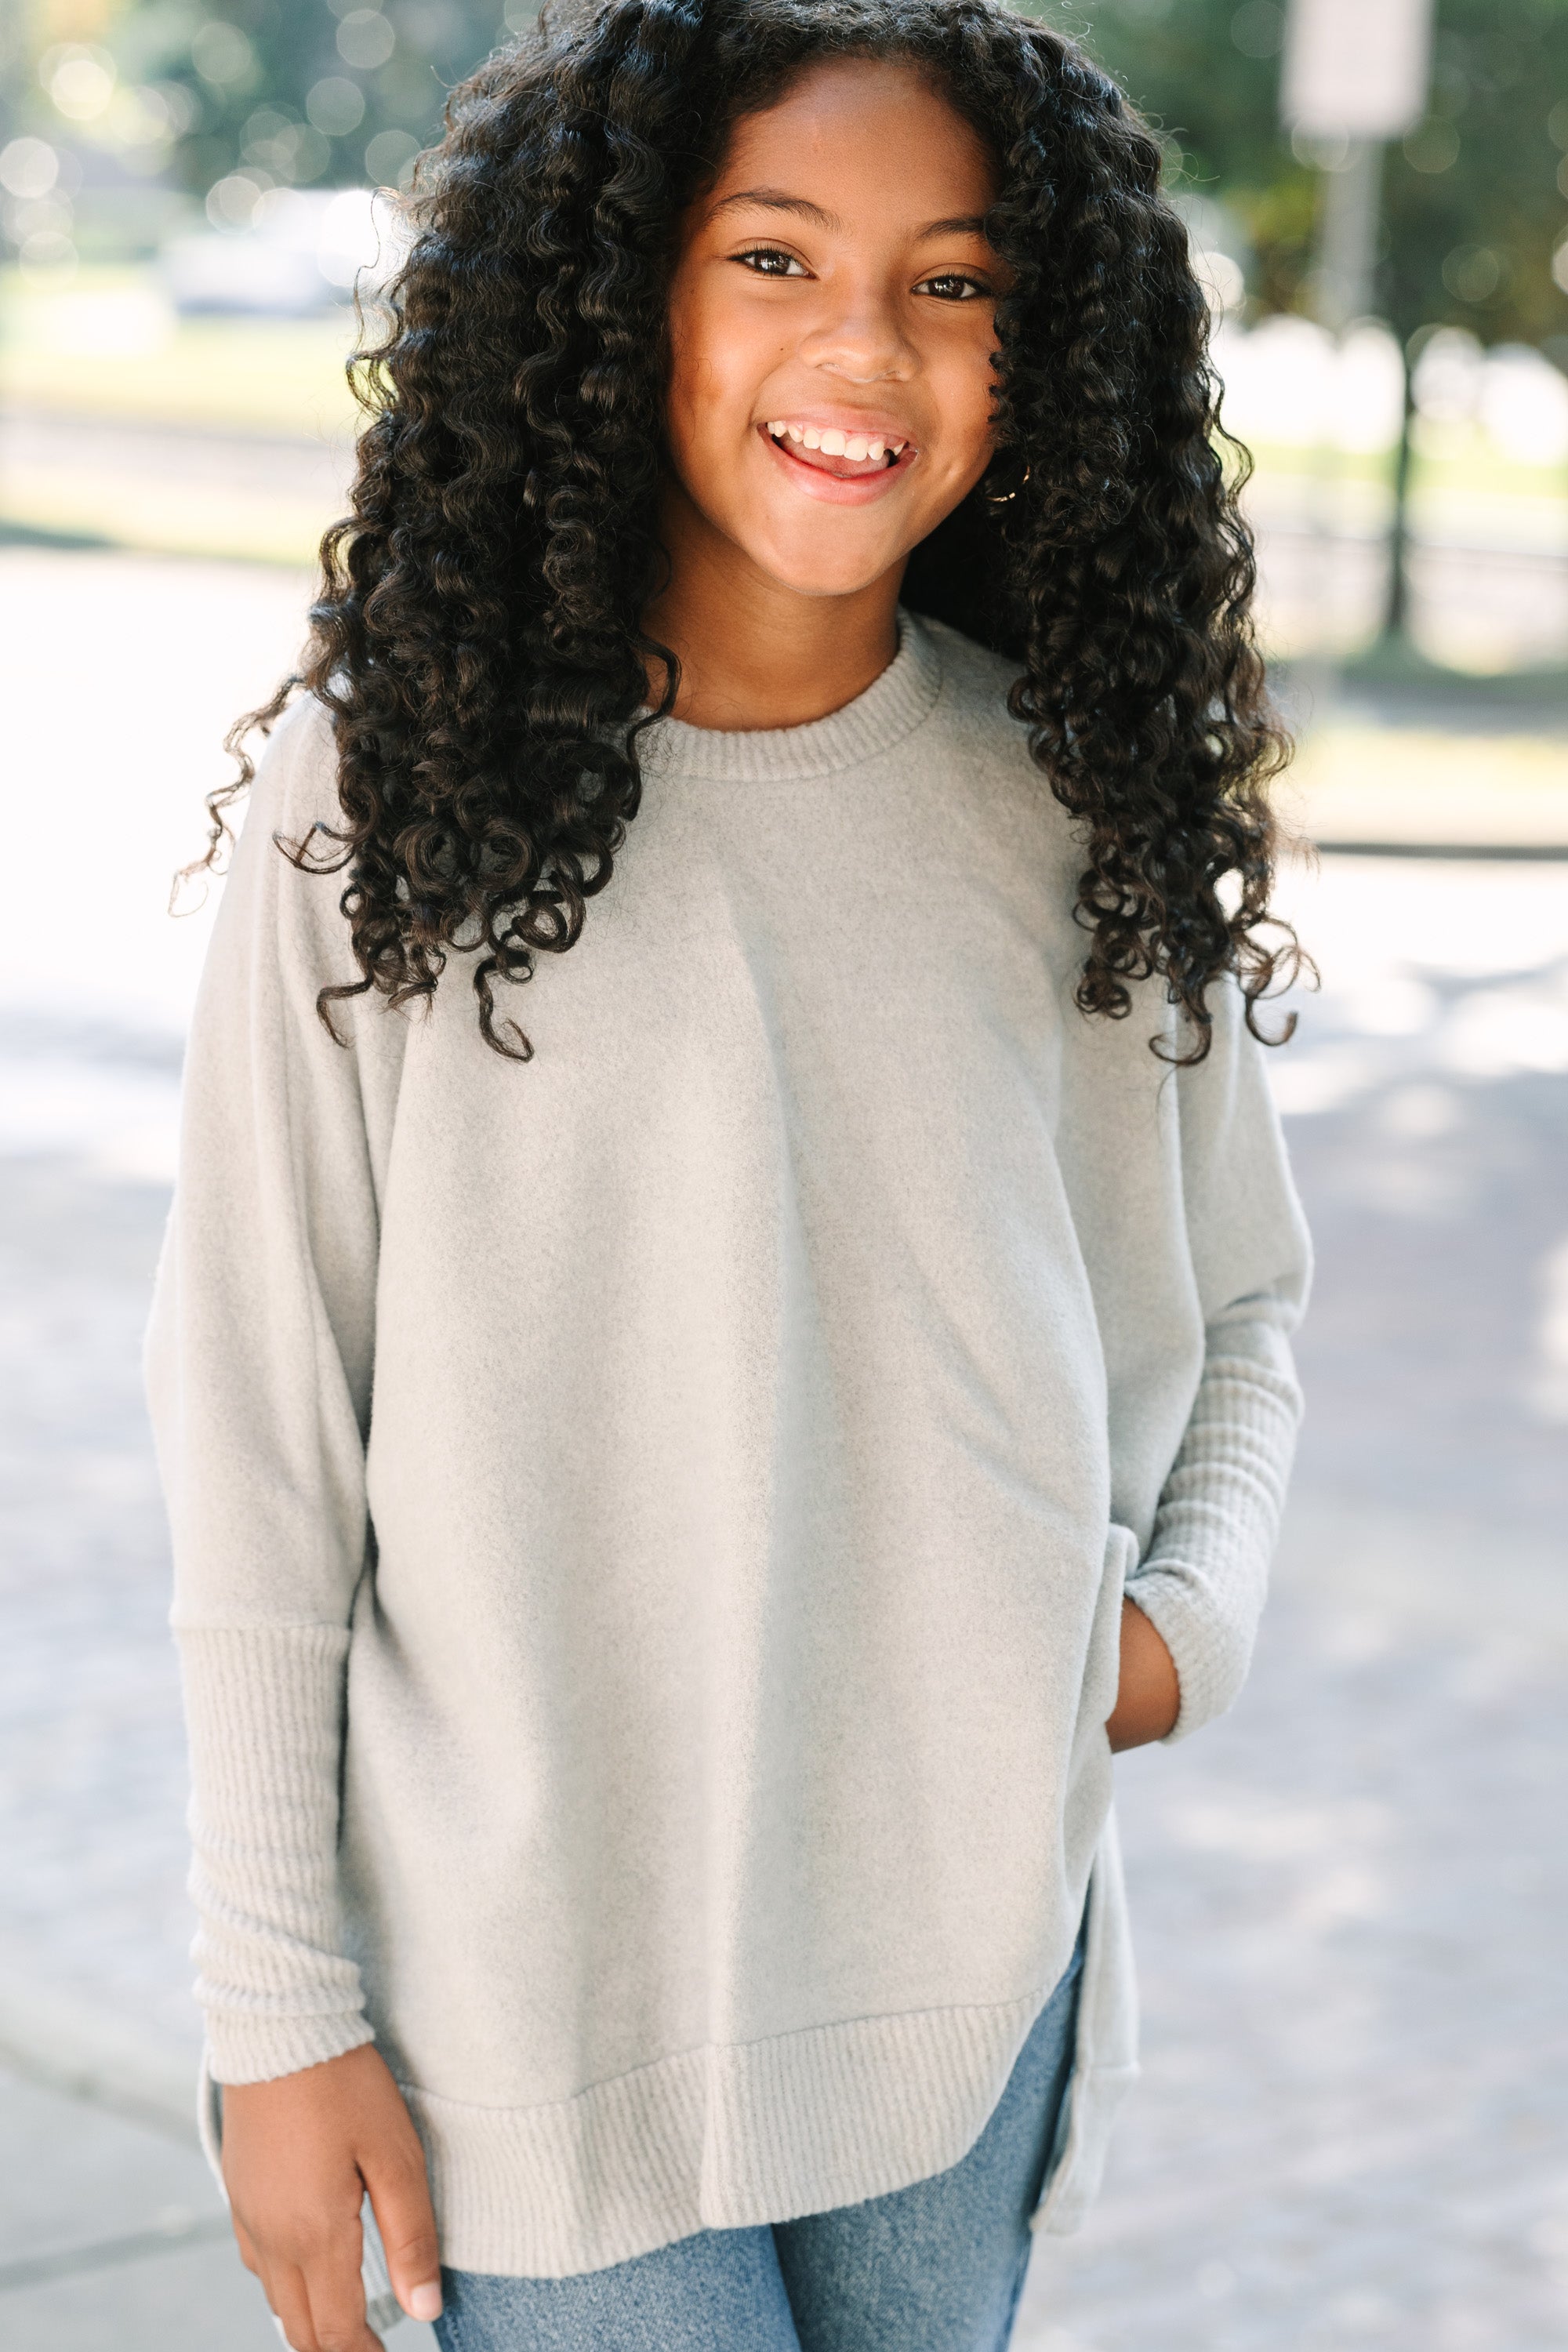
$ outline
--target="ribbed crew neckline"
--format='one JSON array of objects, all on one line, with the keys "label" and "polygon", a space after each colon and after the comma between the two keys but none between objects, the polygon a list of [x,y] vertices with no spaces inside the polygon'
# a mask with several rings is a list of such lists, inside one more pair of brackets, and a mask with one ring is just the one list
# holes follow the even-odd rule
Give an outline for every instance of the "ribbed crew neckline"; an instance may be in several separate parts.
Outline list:
[{"label": "ribbed crew neckline", "polygon": [[916,617],[900,607],[898,612],[899,645],[894,659],[869,687],[840,709],[815,721],[790,728],[734,731],[703,729],[675,719],[659,720],[637,740],[638,757],[644,769],[700,779],[742,782],[798,781],[850,769],[897,746],[924,722],[936,704],[942,680],[941,656],[930,634]]}]

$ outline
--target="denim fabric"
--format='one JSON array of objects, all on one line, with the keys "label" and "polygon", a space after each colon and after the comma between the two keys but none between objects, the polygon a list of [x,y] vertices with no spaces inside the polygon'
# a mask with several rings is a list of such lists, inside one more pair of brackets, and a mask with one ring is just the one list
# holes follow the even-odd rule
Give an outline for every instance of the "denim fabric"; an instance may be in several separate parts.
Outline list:
[{"label": "denim fabric", "polygon": [[1031,2245],[1029,2220],[1042,2190],[1071,2067],[1082,1940],[1027,2038],[999,2102],[974,2147],[955,2167],[886,2196],[770,2226],[702,2231],[610,2268],[558,2280],[446,2272],[446,2310],[436,2329],[443,2352],[1002,2352],[1009,2340]]}]

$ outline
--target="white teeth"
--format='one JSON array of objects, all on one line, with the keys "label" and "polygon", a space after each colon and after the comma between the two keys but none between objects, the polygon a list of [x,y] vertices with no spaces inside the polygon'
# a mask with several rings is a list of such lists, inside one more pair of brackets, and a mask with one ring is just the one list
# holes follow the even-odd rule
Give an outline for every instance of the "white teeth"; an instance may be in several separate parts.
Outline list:
[{"label": "white teeth", "polygon": [[837,428],[803,427],[784,420],[769,421],[765,428],[771,437],[782,443],[786,441],[832,456],[844,456],[853,462],[881,461],[884,457],[896,460],[910,445],[906,442],[852,435]]}]

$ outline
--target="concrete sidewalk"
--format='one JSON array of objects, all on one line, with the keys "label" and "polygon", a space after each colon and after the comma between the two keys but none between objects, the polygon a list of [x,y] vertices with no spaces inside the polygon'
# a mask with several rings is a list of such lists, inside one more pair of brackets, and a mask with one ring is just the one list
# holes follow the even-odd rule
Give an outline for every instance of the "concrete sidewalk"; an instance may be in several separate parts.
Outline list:
[{"label": "concrete sidewalk", "polygon": [[[146,2018],[45,1980],[18,1961],[15,1941],[0,1945],[0,2352],[277,2352],[279,2339],[260,2290],[240,2263],[225,2205],[196,2138],[195,2039],[162,2032]],[[435,2334],[427,2327],[400,2321],[395,2338],[400,2352],[435,2352]]]},{"label": "concrete sidewalk", "polygon": [[[153,2126],[5,2070],[0,2073],[0,2344],[6,2352],[279,2352],[279,2339],[260,2289],[240,2263],[225,2208],[192,2135]],[[399,2352],[436,2352],[433,2330],[404,2322],[390,2337]]]},{"label": "concrete sidewalk", "polygon": [[0,2173],[7,2185],[0,2208],[0,2341],[9,2352],[279,2352],[263,2297],[238,2261],[225,2210],[200,2152],[169,2135],[5,2073],[0,2075]]}]

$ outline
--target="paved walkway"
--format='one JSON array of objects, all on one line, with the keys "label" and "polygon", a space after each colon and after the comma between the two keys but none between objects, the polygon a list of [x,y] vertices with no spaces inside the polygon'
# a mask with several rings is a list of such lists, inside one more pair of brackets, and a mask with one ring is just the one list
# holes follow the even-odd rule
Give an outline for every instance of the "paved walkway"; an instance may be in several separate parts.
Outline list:
[{"label": "paved walkway", "polygon": [[279,2352],[263,2300],[234,2255],[226,2220],[200,2155],[173,2138],[13,2077],[0,2076],[0,2169],[7,2185],[0,2209],[0,2340],[17,2352]]},{"label": "paved walkway", "polygon": [[[1568,2026],[1560,1988],[1568,1890],[1560,1815],[1568,1740],[1561,1695],[1568,1643],[1568,870],[1335,858],[1289,888],[1329,983],[1275,1067],[1323,1265],[1303,1357],[1312,1406],[1278,1585],[1251,1685],[1234,1715],[1183,1748],[1125,1759],[1119,1769],[1146,2010],[1146,2079],[1129,2109],[1099,2211],[1079,2240],[1041,2243],[1018,2332],[1024,2352],[1556,2352],[1568,2343]],[[139,1393],[138,1339],[166,1197],[180,1025],[201,931],[163,926],[153,883],[188,843],[200,749],[289,657],[297,584],[213,568],[0,558],[0,709],[45,685],[9,835],[12,856],[76,863],[73,932],[42,890],[26,893],[0,953],[0,2048],[74,2012],[107,2020],[103,2080],[176,2081],[190,2055],[179,1729],[163,1622],[165,1551]],[[16,2080],[0,2088],[0,2168],[23,2189],[0,2237],[0,2341],[36,2352],[205,2352],[273,2343],[251,2285],[212,2231],[221,2219],[196,2158],[168,2135]],[[131,730],[110,758],[78,698],[72,653],[112,618],[103,660]],[[144,687],[179,646],[187,680],[161,735],[135,732]]]},{"label": "paved walkway", "polygon": [[1568,1880],[1560,1811],[1568,1775],[1568,871],[1341,860],[1293,891],[1328,983],[1278,1074],[1321,1266],[1301,1354],[1310,1402],[1287,1539],[1252,1680],[1233,1715],[1181,1748],[1126,1758],[1120,1769],[1146,2014],[1145,2076],[1112,2160],[1105,2200],[1084,2235],[1036,2261],[1019,2340],[1036,2352],[1557,2352],[1568,2340],[1568,2006],[1562,1998]]}]

